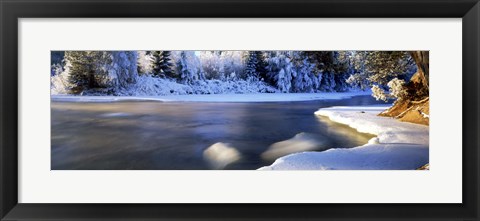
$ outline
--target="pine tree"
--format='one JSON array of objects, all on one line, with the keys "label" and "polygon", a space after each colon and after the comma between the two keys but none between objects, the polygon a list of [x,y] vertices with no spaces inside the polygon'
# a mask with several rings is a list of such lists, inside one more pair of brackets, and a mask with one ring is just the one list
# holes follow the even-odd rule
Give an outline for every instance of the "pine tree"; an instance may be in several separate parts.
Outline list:
[{"label": "pine tree", "polygon": [[183,82],[187,83],[191,83],[191,81],[194,80],[190,78],[191,74],[188,66],[189,66],[187,59],[187,55],[185,51],[183,51],[180,53],[180,57],[177,61],[176,66],[179,77]]},{"label": "pine tree", "polygon": [[89,51],[65,51],[66,68],[69,74],[68,80],[71,85],[73,85],[71,89],[71,93],[77,94],[87,89],[92,88],[99,87],[96,78],[96,71],[98,68],[99,61],[103,60],[105,57],[103,52]]},{"label": "pine tree", "polygon": [[[222,79],[225,77],[224,74],[223,62],[221,56],[215,51],[201,51],[200,54],[200,58],[201,68],[204,72],[206,79]],[[224,54],[223,52],[222,55]]]},{"label": "pine tree", "polygon": [[289,56],[289,52],[268,52],[269,55],[267,59],[267,68],[266,66],[267,74],[267,81],[272,83],[276,88],[285,93],[290,92],[292,87],[293,69],[293,65]]},{"label": "pine tree", "polygon": [[225,78],[227,80],[233,80],[244,77],[244,62],[243,58],[242,53],[246,53],[242,51],[224,51],[221,55],[220,59],[222,64],[224,68]]},{"label": "pine tree", "polygon": [[292,88],[294,92],[314,92],[317,88],[319,84],[318,78],[314,75],[314,71],[315,65],[310,62],[308,57],[305,53],[300,51],[292,52],[292,58],[294,66],[293,79],[293,83]]},{"label": "pine tree", "polygon": [[59,74],[63,72],[65,63],[64,61],[65,51],[51,51],[51,76],[54,76]]},{"label": "pine tree", "polygon": [[248,80],[249,79],[253,79],[257,80],[259,77],[259,75],[257,71],[258,57],[256,52],[254,51],[250,51],[246,60],[246,63],[245,74]]},{"label": "pine tree", "polygon": [[[382,100],[387,100],[393,98],[390,96],[383,96],[382,93],[386,94],[389,89],[388,83],[396,78],[405,82],[408,82],[417,69],[411,56],[408,52],[396,51],[358,51],[356,52],[350,52],[350,62],[353,64],[355,73],[350,75],[345,82],[365,88],[376,86],[374,87],[376,97]],[[398,83],[393,85],[397,86],[396,90],[398,90]],[[398,93],[399,95],[403,95],[405,93]],[[415,91],[419,91],[416,88]]]},{"label": "pine tree", "polygon": [[336,84],[335,77],[335,73],[333,72],[322,72],[322,78],[320,82],[320,87],[318,88],[322,91],[327,91],[331,92],[335,91]]},{"label": "pine tree", "polygon": [[[347,79],[349,78],[352,73],[352,66],[347,59],[348,57],[345,51],[305,51],[304,54],[308,57],[308,61],[316,67],[313,70],[314,77],[318,80],[320,85],[316,87],[323,91],[344,91],[351,87],[351,85],[346,83]],[[352,81],[355,79],[351,79]]]},{"label": "pine tree", "polygon": [[152,55],[149,51],[138,51],[137,54],[138,54],[137,65],[137,72],[140,74],[153,74],[154,57]]},{"label": "pine tree", "polygon": [[256,72],[259,78],[264,81],[267,77],[267,71],[266,66],[267,68],[266,58],[265,60],[264,52],[260,51],[255,51],[256,58],[257,62],[256,67]]},{"label": "pine tree", "polygon": [[107,70],[107,73],[103,79],[102,85],[110,88],[115,91],[121,88],[126,88],[130,84],[135,83],[138,75],[138,68],[137,63],[138,59],[138,55],[136,51],[112,51],[111,54],[111,62],[104,65],[104,70]]},{"label": "pine tree", "polygon": [[129,83],[134,83],[138,74],[137,71],[137,52],[131,51],[66,51],[65,56],[66,66],[65,71],[68,75],[68,82],[71,86],[70,91],[71,93],[78,94],[87,90],[94,90],[106,93],[112,93],[116,90],[122,87],[127,87]]},{"label": "pine tree", "polygon": [[153,60],[153,76],[162,77],[177,77],[172,69],[173,65],[171,62],[171,56],[170,58],[171,52],[169,51],[154,51],[152,52]]},{"label": "pine tree", "polygon": [[264,52],[260,51],[250,51],[247,55],[246,61],[246,65],[245,74],[249,79],[260,80],[266,80],[267,78],[267,63],[264,54]]}]

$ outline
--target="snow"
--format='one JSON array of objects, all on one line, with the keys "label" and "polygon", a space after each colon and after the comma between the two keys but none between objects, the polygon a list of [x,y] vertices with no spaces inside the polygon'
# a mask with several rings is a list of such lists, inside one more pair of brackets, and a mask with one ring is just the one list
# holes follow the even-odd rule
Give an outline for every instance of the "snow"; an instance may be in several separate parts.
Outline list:
[{"label": "snow", "polygon": [[[62,74],[66,72],[60,72],[62,73],[58,73],[51,77],[51,94],[68,94],[68,88],[72,87],[68,80],[68,75],[66,74]],[[67,65],[67,71],[69,70]]]},{"label": "snow", "polygon": [[359,91],[356,92],[307,93],[292,93],[288,94],[284,93],[263,93],[241,94],[205,94],[201,95],[197,94],[187,95],[176,95],[154,96],[85,96],[63,95],[51,95],[51,101],[70,102],[105,102],[128,101],[149,101],[172,102],[271,102],[300,101],[323,100],[331,100],[346,99],[354,96],[365,95],[370,95],[370,91]]},{"label": "snow", "polygon": [[429,162],[429,127],[427,126],[403,122],[390,118],[377,116],[377,114],[385,110],[389,106],[381,105],[375,106],[339,107],[323,108],[314,113],[317,115],[326,116],[333,121],[348,125],[360,132],[378,135],[366,144],[362,146],[351,148],[335,148],[320,152],[306,152],[291,154],[276,160],[272,165],[260,168],[260,170],[383,170],[412,170],[421,167]]},{"label": "snow", "polygon": [[328,146],[329,142],[325,142],[326,138],[322,136],[314,134],[302,132],[297,134],[292,138],[287,140],[278,142],[273,144],[263,153],[261,155],[262,158],[268,160],[274,160],[280,157],[293,153],[304,151],[321,150],[325,150]]},{"label": "snow", "polygon": [[424,113],[425,112],[420,112],[423,117],[425,118],[429,118],[429,115]]},{"label": "snow", "polygon": [[151,54],[147,54],[147,51],[139,51],[137,52],[138,56],[137,64],[141,74],[149,74],[153,73],[153,66],[152,64],[154,60],[154,58]]},{"label": "snow", "polygon": [[235,148],[226,143],[219,142],[212,145],[205,150],[204,150],[203,154],[204,158],[208,161],[213,168],[218,169],[222,169],[226,167],[228,165],[240,159],[241,155],[239,151]]},{"label": "snow", "polygon": [[239,75],[244,75],[245,65],[245,58],[248,53],[247,51],[197,51],[200,59],[201,67],[205,73],[207,79],[218,79],[222,80],[229,79],[233,80],[243,76]]},{"label": "snow", "polygon": [[171,67],[166,69],[158,70],[156,60],[164,60],[144,51],[90,51],[86,52],[66,51],[63,60],[52,65],[51,88],[51,93],[56,95],[65,94],[132,96],[150,96],[196,94],[257,93],[299,92],[304,93],[332,91],[343,92],[353,88],[344,82],[348,73],[341,70],[331,70],[327,72],[322,62],[311,62],[307,53],[296,51],[271,52],[251,51],[203,51],[197,53],[193,51],[171,51],[168,56]]},{"label": "snow", "polygon": [[[102,96],[106,95],[127,96],[152,96],[175,95],[200,94],[234,94],[257,93],[275,93],[279,91],[271,86],[262,81],[232,80],[227,80],[223,81],[219,80],[200,80],[187,84],[178,83],[173,79],[153,77],[152,76],[140,75],[135,78],[135,82],[122,87],[115,88],[110,94],[101,89],[88,89],[83,91],[81,95],[89,95]],[[72,86],[68,81],[68,73],[67,71],[52,77],[51,84],[51,95],[67,95]]]}]

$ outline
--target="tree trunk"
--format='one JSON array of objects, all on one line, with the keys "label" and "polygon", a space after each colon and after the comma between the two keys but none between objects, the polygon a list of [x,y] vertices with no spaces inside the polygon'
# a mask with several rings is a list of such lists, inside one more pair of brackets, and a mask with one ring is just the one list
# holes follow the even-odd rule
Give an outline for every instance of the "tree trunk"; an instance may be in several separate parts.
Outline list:
[{"label": "tree trunk", "polygon": [[410,53],[417,66],[417,72],[412,76],[410,80],[405,86],[407,91],[407,95],[401,99],[396,100],[392,107],[379,114],[381,116],[393,117],[403,121],[428,125],[429,123],[429,55],[429,51],[414,51]]},{"label": "tree trunk", "polygon": [[90,71],[88,75],[88,85],[89,89],[94,88],[95,86],[95,79],[93,71]]},{"label": "tree trunk", "polygon": [[415,62],[417,66],[417,72],[411,77],[410,81],[406,84],[407,96],[403,99],[414,101],[422,100],[429,96],[429,51],[414,51],[410,53]]},{"label": "tree trunk", "polygon": [[422,84],[427,88],[428,91],[429,85],[429,81],[428,83],[429,75],[429,51],[414,51],[410,53],[415,62],[417,66],[417,71],[419,75],[419,76],[422,80]]}]

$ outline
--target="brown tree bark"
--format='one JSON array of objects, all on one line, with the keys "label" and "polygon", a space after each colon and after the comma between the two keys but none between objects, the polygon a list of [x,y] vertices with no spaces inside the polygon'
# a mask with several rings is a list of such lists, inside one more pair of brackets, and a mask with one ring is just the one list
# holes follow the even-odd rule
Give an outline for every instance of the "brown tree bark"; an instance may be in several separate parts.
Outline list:
[{"label": "brown tree bark", "polygon": [[408,122],[424,124],[429,125],[429,118],[424,116],[429,115],[429,51],[412,51],[410,53],[417,66],[417,71],[406,85],[407,95],[403,98],[397,100],[391,108],[379,114],[381,116],[393,117]]},{"label": "brown tree bark", "polygon": [[422,83],[428,90],[429,86],[429,81],[428,83],[429,75],[429,51],[411,51],[410,54],[414,60],[417,66],[417,71],[419,75],[419,76],[422,80]]}]

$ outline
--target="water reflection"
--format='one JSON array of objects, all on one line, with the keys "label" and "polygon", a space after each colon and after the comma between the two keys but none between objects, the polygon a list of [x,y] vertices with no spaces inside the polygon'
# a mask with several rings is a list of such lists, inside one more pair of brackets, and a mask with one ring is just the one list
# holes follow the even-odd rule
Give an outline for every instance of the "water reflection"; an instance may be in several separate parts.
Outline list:
[{"label": "water reflection", "polygon": [[[352,132],[353,129],[348,126],[347,125],[338,123],[330,120],[328,117],[324,116],[315,115],[316,118],[319,123],[318,126],[322,128],[329,136],[341,136],[358,143],[366,143],[363,141],[371,139],[374,135],[372,134],[362,133],[356,132]],[[341,147],[339,148],[343,148],[345,147]]]}]

